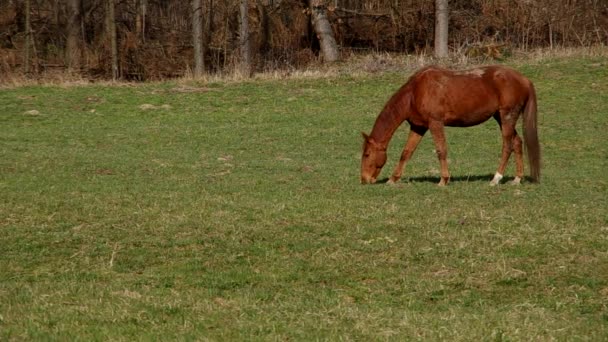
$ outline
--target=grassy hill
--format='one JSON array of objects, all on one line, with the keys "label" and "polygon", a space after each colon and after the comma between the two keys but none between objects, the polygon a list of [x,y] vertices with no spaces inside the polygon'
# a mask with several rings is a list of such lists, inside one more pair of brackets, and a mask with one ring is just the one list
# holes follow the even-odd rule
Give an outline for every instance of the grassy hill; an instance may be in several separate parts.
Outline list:
[{"label": "grassy hill", "polygon": [[[602,57],[550,59],[516,67],[535,82],[539,98],[539,125],[543,159],[542,184],[487,186],[500,158],[500,134],[494,121],[472,128],[450,128],[447,132],[452,182],[445,188],[436,187],[439,168],[430,136],[424,138],[398,185],[359,185],[360,131],[368,132],[385,101],[410,75],[406,71],[370,76],[204,83],[165,83],[128,86],[29,86],[0,90],[0,340],[338,340],[552,340],[603,340],[608,338],[608,144],[608,60]],[[389,161],[380,178],[389,176],[405,140],[405,130],[400,128],[389,148]],[[513,176],[513,164],[505,176]]]}]

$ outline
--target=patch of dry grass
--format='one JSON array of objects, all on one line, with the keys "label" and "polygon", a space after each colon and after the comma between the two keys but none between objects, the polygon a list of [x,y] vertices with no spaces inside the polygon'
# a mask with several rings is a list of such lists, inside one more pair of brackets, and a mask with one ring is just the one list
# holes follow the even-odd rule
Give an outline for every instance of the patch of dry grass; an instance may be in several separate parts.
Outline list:
[{"label": "patch of dry grass", "polygon": [[[318,79],[346,75],[354,77],[362,77],[389,72],[412,72],[424,66],[431,64],[437,64],[453,68],[463,68],[483,64],[506,63],[514,65],[527,65],[541,63],[556,59],[563,59],[599,57],[608,57],[608,47],[598,46],[566,48],[562,47],[553,49],[543,48],[527,51],[515,50],[512,55],[499,61],[482,57],[472,58],[461,52],[451,54],[448,59],[438,60],[431,56],[423,54],[412,55],[389,53],[350,53],[340,62],[329,65],[322,64],[319,60],[302,69],[290,68],[255,73],[251,78],[241,74],[238,69],[212,74],[206,74],[198,78],[187,72],[185,76],[171,81],[178,84],[205,83],[235,83],[254,80]],[[120,81],[115,82],[104,80],[90,80],[78,75],[63,73],[52,72],[42,74],[35,77],[27,77],[19,73],[8,73],[0,76],[0,89],[6,89],[24,86],[39,85],[66,86],[81,86],[89,84],[104,85],[132,85],[137,83]],[[164,81],[154,81],[147,84],[158,84]]]}]

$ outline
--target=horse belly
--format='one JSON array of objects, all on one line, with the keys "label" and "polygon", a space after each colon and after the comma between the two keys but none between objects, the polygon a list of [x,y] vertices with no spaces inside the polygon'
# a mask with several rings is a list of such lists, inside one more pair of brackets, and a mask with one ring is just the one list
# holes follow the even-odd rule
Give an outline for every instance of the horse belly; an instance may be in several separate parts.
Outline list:
[{"label": "horse belly", "polygon": [[486,121],[494,115],[499,110],[499,103],[498,96],[489,90],[484,92],[477,92],[477,96],[468,96],[464,95],[460,97],[452,97],[446,103],[447,105],[443,114],[444,122],[445,126],[466,127],[477,125]]},{"label": "horse belly", "polygon": [[[470,111],[464,112],[446,112],[443,121],[445,126],[460,127],[468,127],[477,125],[482,123],[486,121],[493,116],[497,109],[482,108],[478,108]],[[487,109],[485,110],[479,110],[481,109]]]}]

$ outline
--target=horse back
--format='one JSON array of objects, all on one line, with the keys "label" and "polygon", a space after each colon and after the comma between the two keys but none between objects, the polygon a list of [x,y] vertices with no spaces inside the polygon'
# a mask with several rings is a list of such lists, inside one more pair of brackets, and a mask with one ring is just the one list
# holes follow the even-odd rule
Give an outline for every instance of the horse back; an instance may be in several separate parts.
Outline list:
[{"label": "horse back", "polygon": [[455,71],[434,67],[423,69],[412,77],[409,82],[413,94],[414,114],[411,120],[416,124],[426,125],[430,119],[443,121],[446,126],[472,126],[486,121],[501,109],[511,110],[525,103],[529,88],[529,81],[515,70],[501,66],[487,66],[468,70]]}]

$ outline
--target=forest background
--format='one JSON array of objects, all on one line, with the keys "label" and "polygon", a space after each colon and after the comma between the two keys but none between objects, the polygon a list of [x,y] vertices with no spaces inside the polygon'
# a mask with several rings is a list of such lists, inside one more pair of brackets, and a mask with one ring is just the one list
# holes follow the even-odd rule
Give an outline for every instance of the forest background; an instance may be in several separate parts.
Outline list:
[{"label": "forest background", "polygon": [[[246,73],[302,69],[317,63],[347,58],[361,52],[391,52],[426,55],[433,54],[439,3],[450,7],[446,12],[449,31],[446,42],[450,54],[486,58],[501,58],[515,51],[539,48],[584,47],[608,44],[608,1],[604,0],[418,0],[153,0],[0,0],[0,83],[14,77],[43,78],[55,75],[68,75],[88,79],[156,80],[194,75],[227,73],[237,71],[245,63]],[[339,54],[332,58],[323,47],[324,33],[332,36]],[[315,24],[324,20],[329,25],[325,32]]]}]

